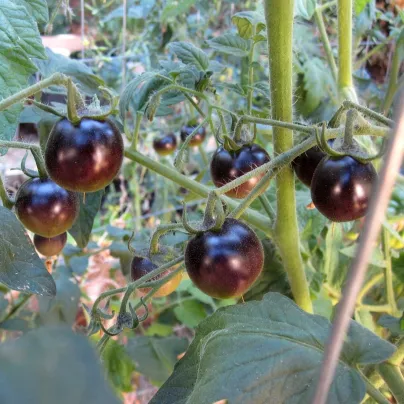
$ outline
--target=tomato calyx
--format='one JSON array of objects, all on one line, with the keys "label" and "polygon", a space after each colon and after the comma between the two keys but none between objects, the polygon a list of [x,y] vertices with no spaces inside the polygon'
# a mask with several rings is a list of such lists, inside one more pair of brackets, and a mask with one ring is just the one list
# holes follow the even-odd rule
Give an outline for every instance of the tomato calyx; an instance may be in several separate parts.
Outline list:
[{"label": "tomato calyx", "polygon": [[182,224],[185,230],[190,234],[200,234],[209,231],[219,231],[224,223],[226,218],[225,213],[222,202],[218,195],[215,191],[211,191],[209,194],[204,214],[203,220],[199,222],[193,222],[192,224],[188,221],[187,212],[185,205],[184,206],[182,217]]},{"label": "tomato calyx", "polygon": [[322,151],[332,157],[338,158],[342,158],[347,156],[351,157],[361,163],[366,164],[381,157],[385,153],[386,145],[385,138],[383,141],[380,151],[375,155],[371,156],[359,146],[359,144],[354,140],[353,135],[356,120],[360,117],[358,113],[355,109],[350,109],[347,113],[345,127],[344,137],[335,139],[335,140],[331,146],[326,137],[326,124],[324,121],[320,131],[317,127],[315,130],[318,146]]}]

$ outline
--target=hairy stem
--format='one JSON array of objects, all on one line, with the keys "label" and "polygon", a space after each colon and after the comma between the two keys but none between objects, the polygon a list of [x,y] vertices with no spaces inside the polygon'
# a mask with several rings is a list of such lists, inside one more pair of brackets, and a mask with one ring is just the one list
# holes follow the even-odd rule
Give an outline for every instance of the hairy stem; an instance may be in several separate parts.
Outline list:
[{"label": "hairy stem", "polygon": [[10,198],[5,187],[2,176],[0,174],[0,198],[4,207],[11,210],[13,208],[14,204],[12,200]]},{"label": "hairy stem", "polygon": [[[195,181],[171,168],[166,166],[147,157],[138,152],[126,149],[125,154],[126,157],[157,173],[196,194],[203,197],[208,197],[209,193],[212,190],[206,186]],[[247,210],[243,216],[244,221],[245,220],[253,226],[261,230],[266,233],[270,232],[271,222],[263,215],[251,210]],[[233,209],[237,206],[237,202],[227,197],[220,198]]]},{"label": "hairy stem", "polygon": [[[293,123],[293,89],[292,66],[293,52],[292,54],[293,32],[294,0],[265,0],[264,2],[268,41],[268,49],[270,68],[270,79],[272,114],[272,119]],[[277,216],[275,224],[275,238],[281,254],[284,266],[288,276],[295,301],[303,309],[309,312],[313,312],[309,289],[300,253],[299,236],[296,209],[294,173],[291,167],[286,166],[277,176],[276,180],[277,190]],[[274,128],[273,135],[275,155],[283,154],[293,147],[293,133],[290,129],[282,128]]]},{"label": "hairy stem", "polygon": [[338,81],[338,85],[340,93],[340,96],[343,100],[346,99],[356,102],[357,100],[356,92],[354,88],[352,74],[352,50],[353,46],[352,25],[353,0],[338,0],[338,44],[339,60]]}]

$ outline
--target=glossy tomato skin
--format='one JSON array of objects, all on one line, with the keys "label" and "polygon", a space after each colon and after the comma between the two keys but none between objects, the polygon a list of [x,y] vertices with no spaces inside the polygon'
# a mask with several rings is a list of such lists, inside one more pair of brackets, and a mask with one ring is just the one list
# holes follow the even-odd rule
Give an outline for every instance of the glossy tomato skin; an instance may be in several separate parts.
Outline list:
[{"label": "glossy tomato skin", "polygon": [[162,156],[166,156],[171,154],[176,150],[177,146],[177,139],[173,132],[159,138],[155,138],[153,142],[153,147],[156,152],[160,155]]},{"label": "glossy tomato skin", "polygon": [[21,186],[16,195],[15,210],[17,216],[21,222],[26,228],[34,233],[47,238],[58,236],[71,228],[79,212],[79,199],[77,194],[62,188],[51,180],[35,178],[27,181]]},{"label": "glossy tomato skin", "polygon": [[52,130],[47,143],[45,153],[45,161],[48,174],[57,184],[66,189],[77,192],[94,192],[105,188],[116,176],[121,166],[123,159],[124,147],[121,134],[114,124],[108,120],[100,121],[84,118],[74,126],[68,119],[64,118],[56,123]]},{"label": "glossy tomato skin", "polygon": [[315,146],[299,156],[293,160],[292,165],[296,175],[301,182],[307,186],[310,187],[314,172],[320,162],[327,155],[319,149],[319,147]]},{"label": "glossy tomato skin", "polygon": [[37,251],[44,256],[49,257],[59,255],[63,249],[67,241],[67,233],[66,232],[54,237],[48,238],[35,234],[33,240],[34,245]]},{"label": "glossy tomato skin", "polygon": [[372,189],[377,179],[377,173],[371,163],[363,164],[348,155],[341,158],[327,157],[322,160],[317,167],[314,173],[311,185],[311,195],[314,204],[319,211],[330,220],[336,222],[343,222],[355,220],[364,216],[367,210]]},{"label": "glossy tomato skin", "polygon": [[[157,268],[157,266],[151,262],[149,258],[135,256],[132,260],[131,265],[131,278],[133,282]],[[163,297],[167,296],[176,290],[182,279],[182,273],[178,273],[162,286],[158,290],[153,296],[156,297]],[[167,270],[158,276],[151,280],[157,280],[169,274],[171,270]],[[149,292],[152,288],[143,288],[139,290],[141,295],[143,296]]]},{"label": "glossy tomato skin", "polygon": [[219,232],[209,231],[196,236],[188,242],[185,253],[185,265],[190,278],[199,289],[211,296],[217,298],[228,298],[241,296],[251,287],[262,271],[264,260],[264,253],[262,245],[256,234],[245,224],[235,219],[227,218]]},{"label": "glossy tomato skin", "polygon": [[[231,181],[270,161],[270,158],[266,150],[256,144],[242,146],[240,150],[234,152],[230,152],[221,147],[217,149],[212,158],[210,168],[211,176],[214,183],[217,187],[221,187]],[[248,195],[264,174],[262,174],[252,178],[243,184],[226,193],[226,195],[236,198],[244,198]]]},{"label": "glossy tomato skin", "polygon": [[[206,130],[204,127],[200,127],[198,131],[192,139],[189,144],[191,146],[198,146],[202,144],[206,136]],[[198,125],[186,125],[181,128],[180,135],[180,136],[183,143],[190,134],[191,134]]]}]

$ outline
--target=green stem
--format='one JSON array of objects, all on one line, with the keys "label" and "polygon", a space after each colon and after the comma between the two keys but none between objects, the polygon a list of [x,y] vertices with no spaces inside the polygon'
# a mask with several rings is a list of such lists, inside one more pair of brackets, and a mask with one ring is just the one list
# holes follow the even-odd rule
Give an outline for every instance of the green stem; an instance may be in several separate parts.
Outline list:
[{"label": "green stem", "polygon": [[199,145],[198,149],[202,159],[204,166],[208,166],[209,162],[209,160],[206,152],[203,146],[204,145]]},{"label": "green stem", "polygon": [[6,109],[15,104],[22,101],[31,96],[37,93],[50,86],[55,85],[63,85],[67,87],[68,81],[66,76],[60,73],[56,73],[49,77],[27,88],[16,93],[0,102],[0,111],[6,110]]},{"label": "green stem", "polygon": [[192,98],[191,96],[190,96],[186,93],[184,93],[184,95],[187,99],[198,112],[204,119],[206,115],[205,114],[199,106]]},{"label": "green stem", "polygon": [[338,85],[340,93],[340,96],[343,100],[346,99],[356,102],[357,100],[356,92],[353,84],[352,71],[352,50],[353,46],[352,25],[353,0],[338,0],[338,44],[339,60],[338,81]]},{"label": "green stem", "polygon": [[391,259],[390,252],[390,235],[387,229],[383,227],[382,234],[382,244],[386,266],[385,267],[385,283],[387,299],[387,303],[390,305],[392,314],[397,314],[398,310],[395,299],[393,283],[393,276]]},{"label": "green stem", "polygon": [[379,365],[378,364],[377,369],[389,388],[395,399],[397,404],[404,404],[404,379],[399,367],[387,363],[383,363]]},{"label": "green stem", "polygon": [[258,197],[258,198],[260,201],[260,202],[268,216],[271,221],[273,221],[275,217],[273,210],[265,194],[263,194]]},{"label": "green stem", "polygon": [[48,177],[44,159],[43,156],[42,151],[39,146],[37,146],[31,148],[31,152],[34,158],[38,171],[40,178],[44,179]]},{"label": "green stem", "polygon": [[337,0],[333,0],[318,6],[317,9],[322,12],[329,8],[333,7],[337,5]]},{"label": "green stem", "polygon": [[159,249],[159,242],[160,238],[169,232],[182,230],[182,226],[183,227],[181,223],[171,223],[169,224],[162,225],[157,228],[157,229],[153,234],[150,241],[150,255],[157,254]]},{"label": "green stem", "polygon": [[[292,49],[293,41],[294,0],[265,0],[264,2],[268,41],[268,49],[270,69],[270,79],[272,114],[273,119],[292,123],[293,117],[293,73],[292,69],[293,55]],[[291,167],[287,167],[278,173],[276,181],[277,189],[277,215],[275,225],[275,239],[280,251],[284,267],[287,273],[295,301],[303,309],[309,312],[313,311],[309,288],[300,253],[299,234],[296,211],[294,173]],[[274,148],[275,155],[280,155],[293,147],[293,133],[290,129],[280,128],[274,128],[273,134]]]},{"label": "green stem", "polygon": [[13,208],[14,204],[14,203],[10,198],[8,194],[4,184],[3,179],[0,174],[0,198],[4,207],[10,210]]},{"label": "green stem", "polygon": [[321,7],[317,7],[314,13],[314,18],[319,30],[321,39],[323,44],[326,55],[327,60],[333,77],[336,83],[338,79],[338,70],[333,53],[325,25],[322,12],[320,8]]},{"label": "green stem", "polygon": [[404,360],[404,337],[402,337],[397,344],[397,349],[395,353],[386,361],[388,363],[395,366],[401,366]]},{"label": "green stem", "polygon": [[376,388],[373,385],[370,380],[366,378],[363,374],[361,374],[362,378],[365,383],[366,387],[366,391],[369,396],[378,403],[381,404],[390,404],[389,400]]},{"label": "green stem", "polygon": [[132,138],[132,143],[131,141],[130,149],[135,150],[137,150],[137,146],[138,142],[140,128],[143,115],[142,113],[138,111],[136,114],[136,121],[134,131]]},{"label": "green stem", "polygon": [[76,88],[71,78],[68,79],[67,90],[67,112],[69,121],[73,123],[74,124],[78,124],[76,123],[80,122],[80,118],[78,114],[76,102],[78,95],[77,96],[78,93]]},{"label": "green stem", "polygon": [[373,111],[370,109],[348,100],[347,100],[343,102],[343,107],[345,110],[351,108],[353,108],[362,113],[366,116],[379,122],[387,126],[392,127],[395,125],[394,121],[390,119],[385,117],[385,116]]},{"label": "green stem", "polygon": [[[169,179],[179,185],[198,195],[207,198],[211,189],[206,186],[195,181],[171,168],[161,164],[138,152],[126,149],[125,152],[126,157]],[[271,222],[263,215],[251,210],[247,210],[243,216],[244,221],[245,220],[253,226],[261,230],[267,234],[270,230]],[[227,197],[223,197],[221,198],[229,207],[234,208],[237,206],[237,202]]]},{"label": "green stem", "polygon": [[[250,116],[252,110],[253,92],[253,91],[254,69],[252,64],[254,60],[254,58],[255,42],[253,42],[251,46],[250,51],[248,57],[248,80],[247,101],[247,112]],[[255,25],[254,28],[253,37],[255,34]]]},{"label": "green stem", "polygon": [[403,40],[398,39],[396,46],[390,70],[389,81],[387,90],[383,104],[382,109],[386,116],[394,100],[394,97],[398,88],[398,78],[403,55],[402,46]]},{"label": "green stem", "polygon": [[358,304],[360,304],[363,300],[368,292],[384,278],[384,273],[380,273],[371,278],[362,288],[361,291],[358,296],[357,299]]}]

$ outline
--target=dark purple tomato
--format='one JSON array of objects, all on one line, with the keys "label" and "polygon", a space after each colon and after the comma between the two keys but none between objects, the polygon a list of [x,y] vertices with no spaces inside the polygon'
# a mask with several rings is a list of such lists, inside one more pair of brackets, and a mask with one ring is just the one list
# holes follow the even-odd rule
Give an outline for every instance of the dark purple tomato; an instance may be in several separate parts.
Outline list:
[{"label": "dark purple tomato", "polygon": [[172,133],[169,134],[159,138],[155,138],[153,142],[153,147],[156,152],[160,155],[162,156],[166,156],[171,154],[176,150],[177,144],[177,140],[176,136]]},{"label": "dark purple tomato", "polygon": [[[132,260],[131,267],[131,277],[132,281],[135,281],[157,268],[157,266],[151,262],[151,260],[147,258],[135,256]],[[162,286],[158,290],[153,296],[156,297],[163,297],[168,295],[172,293],[177,288],[181,281],[183,273],[179,272],[172,278]],[[170,274],[176,267],[173,267],[159,275],[151,279],[153,280],[157,280],[161,278]],[[150,290],[150,288],[143,288],[139,290],[141,295],[147,294]]]},{"label": "dark purple tomato", "polygon": [[55,256],[60,254],[64,247],[67,241],[67,233],[66,232],[54,237],[48,238],[35,234],[33,240],[34,245],[37,251],[41,254],[47,257]]},{"label": "dark purple tomato", "polygon": [[315,146],[299,156],[292,161],[292,166],[294,170],[296,175],[302,183],[309,187],[310,187],[314,172],[320,162],[326,155],[319,147]]},{"label": "dark purple tomato", "polygon": [[330,220],[336,222],[343,222],[355,220],[364,216],[367,210],[372,189],[377,179],[377,173],[371,163],[363,164],[350,156],[346,156],[341,158],[329,157],[324,158],[318,165],[314,173],[311,185],[311,196],[314,204],[319,211]]},{"label": "dark purple tomato", "polygon": [[[261,147],[253,143],[252,145],[244,146],[239,151],[230,152],[221,147],[217,149],[212,158],[210,168],[211,176],[214,183],[218,188],[234,180],[256,168],[270,161],[270,158],[267,152]],[[262,177],[263,177],[264,173],[254,177],[243,184],[226,193],[226,195],[236,198],[243,198],[247,196]]]},{"label": "dark purple tomato", "polygon": [[17,216],[21,222],[26,228],[34,233],[47,238],[55,237],[65,232],[71,228],[79,212],[79,199],[77,194],[62,188],[51,180],[35,178],[27,181],[21,186],[16,195],[15,210]]},{"label": "dark purple tomato", "polygon": [[65,118],[57,122],[52,130],[47,143],[45,153],[45,161],[48,174],[57,184],[66,189],[77,192],[94,192],[105,188],[116,176],[122,164],[124,149],[122,137],[115,125],[110,120],[100,121],[85,118],[75,125]]},{"label": "dark purple tomato", "polygon": [[246,292],[259,276],[262,270],[264,261],[264,253],[262,245],[254,231],[245,224],[235,219],[227,218],[219,231],[209,231],[196,236],[189,241],[185,251],[185,265],[190,278],[199,289],[211,296],[217,298],[228,298],[241,296]]},{"label": "dark purple tomato", "polygon": [[[189,144],[191,146],[198,146],[202,144],[206,136],[206,131],[204,127],[200,127],[197,132],[193,137]],[[198,125],[196,124],[187,124],[181,128],[180,135],[182,142],[184,142],[189,135],[193,132]]]}]

